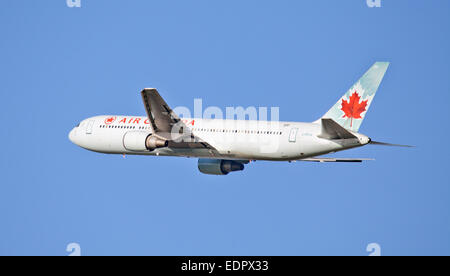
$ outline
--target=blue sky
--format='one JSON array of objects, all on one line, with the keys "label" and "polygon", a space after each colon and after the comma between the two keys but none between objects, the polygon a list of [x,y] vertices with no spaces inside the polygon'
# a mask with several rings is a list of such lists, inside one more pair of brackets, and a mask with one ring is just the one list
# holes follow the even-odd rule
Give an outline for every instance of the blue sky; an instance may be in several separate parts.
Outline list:
[{"label": "blue sky", "polygon": [[[0,255],[67,255],[66,246],[74,241],[81,245],[83,255],[369,255],[365,250],[369,243],[380,243],[383,255],[450,255],[450,185],[448,176],[450,95],[450,2],[446,0],[422,1],[382,0],[382,8],[368,8],[364,0],[338,1],[327,0],[289,1],[141,1],[82,0],[82,8],[68,9],[64,0],[42,1],[4,1],[0,13],[1,138],[2,150],[0,165]],[[205,176],[197,172],[196,159],[106,156],[82,150],[69,142],[66,135],[81,119],[100,114],[146,115],[138,92],[145,87],[156,87],[171,106],[193,106],[193,98],[202,98],[205,106],[279,106],[281,121],[312,121],[320,117],[376,61],[390,61],[391,65],[360,131],[377,140],[417,145],[414,149],[390,148],[370,146],[341,153],[341,157],[373,157],[376,161],[360,164],[323,164],[258,162],[247,167],[245,172],[222,177]]]}]

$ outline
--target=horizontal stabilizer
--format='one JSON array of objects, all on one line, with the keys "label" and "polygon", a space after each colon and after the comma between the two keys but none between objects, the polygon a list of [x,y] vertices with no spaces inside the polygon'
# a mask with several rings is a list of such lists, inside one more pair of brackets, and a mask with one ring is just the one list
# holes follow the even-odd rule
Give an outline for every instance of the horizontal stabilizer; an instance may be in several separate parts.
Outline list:
[{"label": "horizontal stabilizer", "polygon": [[319,162],[323,163],[330,162],[356,162],[371,161],[375,159],[359,158],[306,158],[299,161],[315,162]]},{"label": "horizontal stabilizer", "polygon": [[347,139],[358,138],[348,130],[343,127],[337,123],[332,119],[321,119],[322,126],[322,130],[321,134],[317,137],[327,139]]},{"label": "horizontal stabilizer", "polygon": [[415,146],[405,145],[395,144],[380,142],[375,141],[371,141],[370,144],[375,145],[387,146],[400,147],[406,147],[410,148]]}]

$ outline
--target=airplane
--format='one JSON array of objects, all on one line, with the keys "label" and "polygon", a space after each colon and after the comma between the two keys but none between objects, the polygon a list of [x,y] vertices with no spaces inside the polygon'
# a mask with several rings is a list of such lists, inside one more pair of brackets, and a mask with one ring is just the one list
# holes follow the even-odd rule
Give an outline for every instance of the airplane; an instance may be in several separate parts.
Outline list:
[{"label": "airplane", "polygon": [[343,162],[361,162],[374,159],[360,158],[344,158],[322,157],[324,155],[367,145],[378,145],[408,147],[410,146],[377,142],[365,135],[358,132],[383,78],[389,66],[389,62],[376,62],[338,101],[324,116],[313,122],[292,122],[249,120],[231,120],[188,118],[180,118],[169,106],[154,88],[142,89],[141,94],[147,116],[132,116],[110,115],[96,116],[84,120],[69,132],[70,141],[83,148],[94,152],[110,154],[163,156],[198,158],[198,168],[201,173],[212,175],[226,175],[232,172],[244,170],[244,166],[256,160],[274,161]]}]

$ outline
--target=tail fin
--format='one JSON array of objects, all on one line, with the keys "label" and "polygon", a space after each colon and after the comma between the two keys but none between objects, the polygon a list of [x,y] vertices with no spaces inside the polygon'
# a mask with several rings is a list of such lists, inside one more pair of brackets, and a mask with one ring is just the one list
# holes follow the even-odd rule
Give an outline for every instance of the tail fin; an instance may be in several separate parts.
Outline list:
[{"label": "tail fin", "polygon": [[[321,119],[332,119],[345,128],[357,133],[370,106],[378,88],[386,72],[390,62],[376,62],[350,90],[324,115]],[[317,121],[319,124],[320,120]]]}]

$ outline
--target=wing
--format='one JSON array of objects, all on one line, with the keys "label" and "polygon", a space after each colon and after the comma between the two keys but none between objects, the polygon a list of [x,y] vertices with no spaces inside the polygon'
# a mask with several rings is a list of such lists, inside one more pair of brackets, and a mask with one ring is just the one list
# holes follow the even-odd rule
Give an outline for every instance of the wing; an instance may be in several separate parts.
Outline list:
[{"label": "wing", "polygon": [[150,121],[152,129],[154,133],[170,133],[174,125],[180,122],[179,118],[172,110],[160,95],[156,89],[152,88],[145,88],[141,93],[142,97],[147,113],[147,115]]},{"label": "wing", "polygon": [[158,137],[169,141],[169,147],[174,148],[205,148],[210,149],[212,153],[216,152],[212,146],[191,134],[188,128],[173,111],[160,95],[156,89],[152,88],[146,88],[141,93],[144,105],[149,119],[153,134]]},{"label": "wing", "polygon": [[319,162],[323,163],[328,162],[357,162],[370,161],[375,159],[359,158],[327,158],[323,157],[321,158],[309,158],[298,160],[300,161],[315,162]]}]

